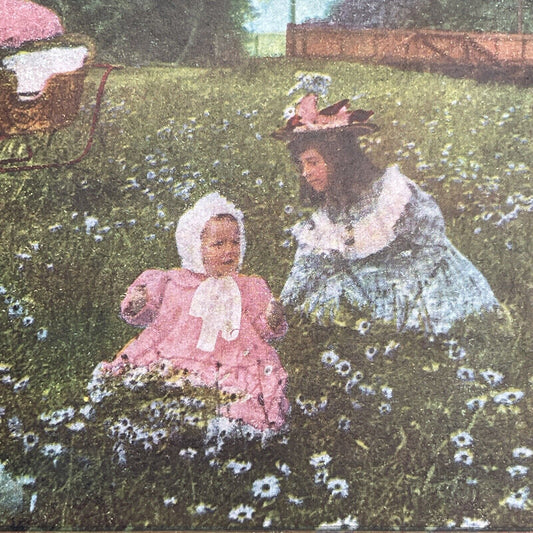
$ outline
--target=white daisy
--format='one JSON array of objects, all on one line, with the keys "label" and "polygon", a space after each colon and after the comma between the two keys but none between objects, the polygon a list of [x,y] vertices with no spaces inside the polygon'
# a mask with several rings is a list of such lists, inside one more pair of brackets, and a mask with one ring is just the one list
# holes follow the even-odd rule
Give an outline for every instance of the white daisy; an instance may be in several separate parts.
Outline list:
[{"label": "white daisy", "polygon": [[251,520],[255,511],[255,509],[250,506],[242,504],[234,508],[229,512],[228,516],[230,520],[234,520],[242,523],[247,520]]},{"label": "white daisy", "polygon": [[465,432],[461,432],[455,434],[451,436],[451,440],[456,447],[467,447],[473,444],[473,439],[469,433]]},{"label": "white daisy", "polygon": [[342,431],[349,431],[351,425],[351,421],[346,416],[342,415],[339,417],[338,424],[338,429]]},{"label": "white daisy", "polygon": [[25,452],[27,452],[32,449],[36,446],[39,440],[39,437],[34,433],[30,432],[23,435],[23,444]]},{"label": "white daisy", "polygon": [[458,451],[457,451],[454,456],[454,460],[456,463],[460,463],[469,466],[472,464],[473,460],[473,455],[471,451],[467,449],[462,449]]},{"label": "white daisy", "polygon": [[487,369],[487,370],[481,372],[481,375],[484,379],[489,385],[494,386],[498,385],[503,382],[504,376],[504,375],[498,372],[491,369]]},{"label": "white daisy", "polygon": [[363,395],[368,396],[372,396],[376,394],[376,393],[375,389],[371,386],[367,385],[361,385],[360,384],[359,389]]},{"label": "white daisy", "polygon": [[48,444],[44,445],[41,449],[41,453],[46,456],[49,457],[55,457],[63,453],[64,449],[62,445],[58,443],[50,443],[52,444]]},{"label": "white daisy", "polygon": [[478,398],[473,398],[467,401],[466,404],[468,408],[472,411],[475,411],[483,408],[486,403],[486,397],[476,397]]},{"label": "white daisy", "polygon": [[72,431],[77,432],[83,430],[85,427],[85,423],[81,421],[75,421],[77,422],[73,422],[66,425],[66,427]]},{"label": "white daisy", "polygon": [[518,447],[514,449],[512,453],[514,458],[525,459],[525,458],[529,458],[533,456],[533,450],[530,449],[526,447]]},{"label": "white daisy", "polygon": [[163,501],[165,506],[175,505],[177,502],[178,501],[176,497],[174,496],[166,498]]},{"label": "white daisy", "polygon": [[300,498],[291,494],[290,493],[287,497],[289,503],[291,503],[295,505],[299,505],[303,504],[303,498]]},{"label": "white daisy", "polygon": [[521,400],[524,395],[523,391],[517,390],[509,390],[496,395],[494,398],[494,402],[505,405],[513,405]]},{"label": "white daisy", "polygon": [[268,499],[274,498],[278,496],[280,492],[280,488],[278,479],[274,476],[267,476],[263,478],[254,481],[252,488],[253,493],[255,497],[258,497]]},{"label": "white daisy", "polygon": [[347,376],[351,371],[351,365],[349,361],[345,360],[340,360],[335,364],[335,368],[337,373],[342,376]]},{"label": "white daisy", "polygon": [[344,498],[348,496],[349,487],[347,482],[343,479],[339,478],[331,478],[327,483],[327,489],[331,492],[332,496],[339,496]]},{"label": "white daisy", "polygon": [[362,319],[358,321],[357,320],[356,327],[359,334],[364,335],[370,330],[371,326],[371,322],[367,320]]},{"label": "white daisy", "polygon": [[528,467],[521,465],[513,465],[515,466],[511,466],[506,469],[509,474],[510,474],[512,478],[518,477],[522,477],[526,475],[528,473],[529,469]]},{"label": "white daisy", "polygon": [[311,465],[316,468],[322,468],[329,464],[332,458],[326,452],[322,452],[322,453],[313,454],[311,457],[310,462]]},{"label": "white daisy", "polygon": [[179,453],[180,456],[185,458],[188,459],[192,459],[196,456],[198,452],[195,449],[191,448],[187,448],[185,449],[181,449]]},{"label": "white daisy", "polygon": [[530,491],[529,487],[526,486],[513,493],[504,500],[504,503],[511,509],[524,509],[529,498]]},{"label": "white daisy", "polygon": [[329,366],[333,366],[339,361],[339,357],[333,350],[329,350],[324,352],[321,355],[321,360],[324,365]]},{"label": "white daisy", "polygon": [[314,483],[317,484],[325,484],[327,481],[329,477],[329,472],[325,469],[318,469],[315,474],[314,479]]},{"label": "white daisy", "polygon": [[352,376],[347,382],[345,386],[345,392],[350,393],[355,386],[362,380],[364,376],[363,375],[360,371],[356,371]]},{"label": "white daisy", "polygon": [[369,361],[373,361],[374,357],[378,354],[378,347],[374,346],[368,346],[365,351],[365,355],[366,357]]},{"label": "white daisy", "polygon": [[464,529],[483,529],[489,526],[490,522],[486,520],[480,519],[471,518],[467,517],[463,517],[463,521],[460,527]]},{"label": "white daisy", "polygon": [[252,463],[250,462],[240,462],[231,460],[227,463],[226,467],[227,469],[232,471],[235,475],[238,475],[248,471],[252,468]]},{"label": "white daisy", "polygon": [[383,395],[386,399],[392,399],[393,395],[393,389],[385,386],[381,388],[381,391]]},{"label": "white daisy", "polygon": [[390,413],[392,409],[391,405],[388,403],[384,403],[380,405],[378,409],[380,414],[382,415]]},{"label": "white daisy", "polygon": [[318,530],[348,530],[352,531],[358,529],[359,525],[358,519],[350,515],[331,523],[323,523],[318,526]]},{"label": "white daisy", "polygon": [[278,469],[283,475],[287,477],[288,476],[291,474],[291,470],[287,463],[279,463],[279,461],[276,465]]},{"label": "white daisy", "polygon": [[450,345],[448,355],[450,359],[454,360],[458,360],[462,359],[466,356],[466,352],[464,348],[460,346],[456,345]]},{"label": "white daisy", "polygon": [[461,367],[457,370],[456,376],[460,379],[466,381],[473,381],[475,378],[474,370],[470,368],[465,367]]},{"label": "white daisy", "polygon": [[196,514],[201,515],[214,512],[216,509],[216,507],[213,507],[208,505],[204,503],[201,503],[196,506],[194,510]]},{"label": "white daisy", "polygon": [[385,347],[384,352],[384,356],[389,357],[391,357],[396,354],[397,351],[400,346],[401,345],[397,342],[393,340],[391,340]]}]

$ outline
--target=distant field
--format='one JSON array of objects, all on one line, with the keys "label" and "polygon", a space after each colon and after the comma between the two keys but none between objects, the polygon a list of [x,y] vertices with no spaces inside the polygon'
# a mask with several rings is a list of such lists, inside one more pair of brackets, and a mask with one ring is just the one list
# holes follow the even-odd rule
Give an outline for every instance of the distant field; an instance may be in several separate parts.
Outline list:
[{"label": "distant field", "polygon": [[264,57],[285,56],[285,44],[286,42],[285,33],[261,33],[259,34],[251,34],[247,43],[246,44],[246,49],[251,56]]}]

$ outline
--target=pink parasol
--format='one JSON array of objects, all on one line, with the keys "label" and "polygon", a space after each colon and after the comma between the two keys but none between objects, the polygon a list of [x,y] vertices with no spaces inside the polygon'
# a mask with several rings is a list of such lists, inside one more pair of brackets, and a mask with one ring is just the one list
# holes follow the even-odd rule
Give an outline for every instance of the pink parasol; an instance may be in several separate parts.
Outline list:
[{"label": "pink parasol", "polygon": [[45,39],[63,34],[64,29],[58,16],[51,10],[28,0],[0,0],[0,47],[18,48],[25,42]]}]

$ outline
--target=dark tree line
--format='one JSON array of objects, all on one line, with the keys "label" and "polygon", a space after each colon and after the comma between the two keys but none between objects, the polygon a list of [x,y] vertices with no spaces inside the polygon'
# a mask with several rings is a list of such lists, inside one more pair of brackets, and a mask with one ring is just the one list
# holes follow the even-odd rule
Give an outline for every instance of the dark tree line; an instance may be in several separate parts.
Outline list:
[{"label": "dark tree line", "polygon": [[533,31],[533,0],[528,0],[341,0],[333,5],[326,22],[357,28],[373,28],[377,27],[394,28],[408,28],[425,27],[461,31],[492,31],[514,33],[523,31],[529,33]]},{"label": "dark tree line", "polygon": [[54,10],[61,18],[68,33],[82,33],[94,39],[100,58],[128,64],[141,64],[152,61],[175,62],[203,65],[236,61],[243,52],[244,23],[253,15],[249,0],[36,0],[40,3]]},{"label": "dark tree line", "polygon": [[[244,24],[254,16],[250,0],[34,0],[52,9],[60,16],[68,33],[82,33],[92,38],[95,42],[99,58],[126,64],[141,64],[156,61],[198,65],[229,63],[239,60],[244,54],[243,44],[246,34]],[[329,15],[323,22],[358,28],[371,28],[375,27],[396,28],[431,27],[451,30],[516,32],[522,30],[527,33],[533,32],[533,0],[339,0],[332,4]],[[296,10],[299,3],[308,0],[295,0]],[[287,9],[293,3],[287,0]]]}]

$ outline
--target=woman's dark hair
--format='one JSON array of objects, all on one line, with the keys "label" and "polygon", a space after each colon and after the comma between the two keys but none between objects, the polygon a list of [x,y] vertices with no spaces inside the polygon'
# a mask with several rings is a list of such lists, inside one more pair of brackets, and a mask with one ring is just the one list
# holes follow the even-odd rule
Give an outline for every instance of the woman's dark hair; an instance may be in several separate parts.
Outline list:
[{"label": "woman's dark hair", "polygon": [[299,156],[308,149],[316,149],[324,159],[330,171],[328,175],[330,181],[326,193],[317,193],[306,181],[304,177],[300,176],[300,201],[302,205],[323,205],[334,210],[341,211],[358,200],[363,192],[367,190],[370,185],[383,174],[383,170],[374,165],[366,156],[361,149],[356,136],[350,129],[339,131],[333,131],[308,132],[298,135],[288,144],[288,148],[294,161],[299,165]]}]

